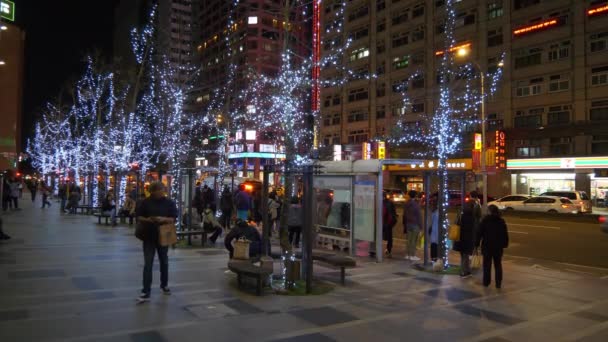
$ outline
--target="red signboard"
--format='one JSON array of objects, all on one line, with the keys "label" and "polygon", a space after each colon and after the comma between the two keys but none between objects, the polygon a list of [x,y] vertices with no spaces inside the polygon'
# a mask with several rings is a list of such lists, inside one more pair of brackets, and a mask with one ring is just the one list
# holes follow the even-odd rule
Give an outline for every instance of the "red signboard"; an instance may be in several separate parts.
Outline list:
[{"label": "red signboard", "polygon": [[501,131],[495,131],[495,165],[496,169],[506,169],[506,155],[505,132]]},{"label": "red signboard", "polygon": [[529,33],[557,25],[558,24],[558,20],[556,19],[553,19],[540,23],[528,26],[522,27],[513,31],[514,35],[520,35]]},{"label": "red signboard", "polygon": [[590,9],[587,11],[587,15],[589,16],[593,16],[603,14],[608,14],[608,5],[604,5],[602,6]]}]

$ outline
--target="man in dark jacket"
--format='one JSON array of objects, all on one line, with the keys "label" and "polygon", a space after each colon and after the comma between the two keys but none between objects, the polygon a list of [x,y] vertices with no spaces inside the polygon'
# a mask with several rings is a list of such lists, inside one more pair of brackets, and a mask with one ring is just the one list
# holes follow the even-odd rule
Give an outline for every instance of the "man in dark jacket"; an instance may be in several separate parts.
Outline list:
[{"label": "man in dark jacket", "polygon": [[383,227],[383,240],[387,241],[386,249],[385,254],[387,258],[392,258],[393,236],[393,228],[397,221],[397,216],[395,207],[391,200],[389,199],[389,195],[385,193],[383,201],[383,219],[382,223]]},{"label": "man in dark jacket", "polygon": [[476,243],[477,248],[481,244],[483,259],[483,284],[487,287],[491,282],[491,266],[493,261],[495,270],[495,282],[496,288],[501,288],[502,280],[502,261],[503,249],[508,247],[509,240],[507,227],[505,221],[501,218],[497,207],[491,205],[488,209],[489,213],[481,222]]},{"label": "man in dark jacket", "polygon": [[250,241],[250,247],[249,254],[250,258],[258,257],[261,253],[261,239],[260,235],[258,231],[255,227],[250,226],[247,222],[243,220],[237,219],[236,227],[229,232],[226,236],[224,241],[226,249],[229,251],[230,258],[232,259],[234,254],[234,248],[232,245],[232,241],[236,239],[243,238]]},{"label": "man in dark jacket", "polygon": [[137,203],[136,214],[138,223],[144,226],[144,233],[142,237],[143,243],[144,259],[145,263],[143,271],[143,288],[138,300],[142,302],[148,301],[150,297],[152,278],[152,272],[154,255],[158,254],[160,266],[161,280],[161,290],[166,295],[171,294],[168,284],[168,246],[161,246],[158,241],[159,227],[162,224],[174,223],[178,215],[175,203],[166,197],[164,191],[164,185],[160,182],[154,182],[149,186],[150,195],[151,196]]},{"label": "man in dark jacket", "polygon": [[220,208],[222,212],[220,223],[224,229],[230,229],[230,223],[232,215],[233,205],[233,199],[232,194],[227,186],[225,186],[223,191],[221,195],[220,204]]}]

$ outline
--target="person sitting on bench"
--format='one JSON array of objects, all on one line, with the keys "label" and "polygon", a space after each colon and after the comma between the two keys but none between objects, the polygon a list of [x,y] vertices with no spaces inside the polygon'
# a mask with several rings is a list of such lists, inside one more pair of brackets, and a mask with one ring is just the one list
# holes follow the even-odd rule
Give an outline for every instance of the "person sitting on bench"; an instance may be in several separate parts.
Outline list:
[{"label": "person sitting on bench", "polygon": [[117,225],[116,218],[116,205],[114,199],[113,193],[109,192],[104,199],[101,206],[102,214],[106,216],[110,216],[111,218],[112,226],[116,226]]},{"label": "person sitting on bench", "polygon": [[133,225],[133,219],[135,215],[136,202],[135,201],[131,196],[132,195],[127,195],[124,202],[119,214],[119,216],[128,217],[129,219],[129,225]]},{"label": "person sitting on bench", "polygon": [[203,212],[203,216],[201,224],[202,229],[206,233],[213,233],[209,239],[213,245],[217,239],[221,235],[222,231],[222,227],[218,222],[209,204],[207,204]]},{"label": "person sitting on bench", "polygon": [[226,249],[230,252],[230,259],[232,259],[234,254],[234,248],[232,245],[232,240],[243,238],[250,241],[249,252],[250,258],[255,258],[259,256],[262,252],[261,247],[261,237],[258,231],[255,227],[249,225],[246,221],[237,218],[236,227],[231,230],[226,236],[224,241]]}]

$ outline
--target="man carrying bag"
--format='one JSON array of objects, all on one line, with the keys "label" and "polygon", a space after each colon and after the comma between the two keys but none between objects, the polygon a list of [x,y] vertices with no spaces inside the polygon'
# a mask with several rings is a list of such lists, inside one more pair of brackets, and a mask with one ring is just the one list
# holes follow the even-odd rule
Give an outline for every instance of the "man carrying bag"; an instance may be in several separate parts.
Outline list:
[{"label": "man carrying bag", "polygon": [[160,264],[161,282],[161,290],[166,296],[171,294],[168,284],[168,245],[175,243],[175,221],[178,215],[175,203],[166,197],[164,185],[160,182],[154,182],[149,187],[150,197],[139,202],[136,209],[137,225],[135,234],[137,238],[143,241],[144,262],[145,261],[143,272],[143,288],[138,300],[140,303],[148,301],[150,297],[154,256],[157,252]]}]

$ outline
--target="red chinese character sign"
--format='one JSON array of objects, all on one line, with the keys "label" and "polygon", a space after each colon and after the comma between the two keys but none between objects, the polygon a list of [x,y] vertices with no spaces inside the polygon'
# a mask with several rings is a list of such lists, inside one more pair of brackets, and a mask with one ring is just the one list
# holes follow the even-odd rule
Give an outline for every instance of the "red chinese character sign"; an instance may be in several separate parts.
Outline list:
[{"label": "red chinese character sign", "polygon": [[505,143],[506,137],[504,131],[495,131],[495,166],[497,170],[506,168],[506,147]]}]

